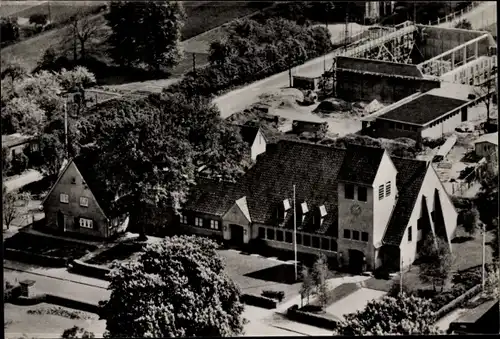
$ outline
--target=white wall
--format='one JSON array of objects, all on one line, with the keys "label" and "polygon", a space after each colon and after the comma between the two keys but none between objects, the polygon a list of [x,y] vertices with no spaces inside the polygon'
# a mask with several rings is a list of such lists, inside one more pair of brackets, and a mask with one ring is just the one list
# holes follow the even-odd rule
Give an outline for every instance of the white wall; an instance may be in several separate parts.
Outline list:
[{"label": "white wall", "polygon": [[265,152],[267,144],[263,135],[261,131],[259,130],[257,134],[253,144],[251,147],[251,156],[252,160],[256,160],[257,156]]},{"label": "white wall", "polygon": [[490,156],[490,154],[494,152],[494,150],[498,148],[497,146],[489,142],[481,142],[475,144],[475,153],[478,155],[483,157]]},{"label": "white wall", "polygon": [[223,237],[226,241],[231,239],[231,229],[230,225],[235,224],[243,227],[244,233],[243,239],[244,243],[248,243],[250,241],[252,233],[250,223],[241,210],[237,204],[235,203],[222,218],[223,220]]},{"label": "white wall", "polygon": [[[458,109],[449,115],[445,117],[445,120],[430,127],[430,125],[422,129],[422,138],[429,138],[433,139],[442,137],[443,134],[450,133],[454,131],[456,127],[463,123],[461,119],[461,109]],[[479,118],[480,109],[473,109],[467,108],[467,121],[476,120]],[[481,103],[481,107],[485,107]]]},{"label": "white wall", "polygon": [[[426,197],[428,209],[429,209],[429,218],[433,227],[432,219],[430,214],[434,209],[434,195],[435,189],[438,189],[441,203],[448,240],[452,239],[457,227],[457,213],[451,201],[432,166],[429,166],[416,201],[416,203],[403,237],[400,247],[401,255],[401,259],[405,267],[412,263],[416,258],[416,247],[418,239],[417,222],[421,216],[422,210],[422,196]],[[412,241],[408,243],[408,230],[411,225],[412,237]]]}]

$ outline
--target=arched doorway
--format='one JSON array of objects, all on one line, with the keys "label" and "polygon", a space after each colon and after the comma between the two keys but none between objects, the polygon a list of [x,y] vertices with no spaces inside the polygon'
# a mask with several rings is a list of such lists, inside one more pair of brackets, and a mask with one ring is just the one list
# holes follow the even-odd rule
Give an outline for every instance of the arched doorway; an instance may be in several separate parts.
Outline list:
[{"label": "arched doorway", "polygon": [[349,269],[352,273],[359,274],[363,272],[364,260],[365,256],[364,256],[363,252],[362,252],[358,250],[349,250]]}]

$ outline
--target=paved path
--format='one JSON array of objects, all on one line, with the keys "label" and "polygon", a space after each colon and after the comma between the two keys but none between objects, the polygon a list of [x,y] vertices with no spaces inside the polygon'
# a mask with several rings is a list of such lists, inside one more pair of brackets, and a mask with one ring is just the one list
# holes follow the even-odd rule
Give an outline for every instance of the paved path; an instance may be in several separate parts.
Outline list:
[{"label": "paved path", "polygon": [[16,271],[4,267],[4,279],[12,281],[20,281],[28,279],[36,281],[36,283],[34,287],[37,292],[44,293],[48,293],[59,296],[72,299],[96,304],[100,301],[109,299],[110,293],[107,289],[100,287],[92,286],[84,284],[78,282],[62,280],[58,278],[46,276],[34,273]]},{"label": "paved path", "polygon": [[327,308],[327,312],[336,316],[343,320],[344,315],[357,312],[362,310],[367,306],[368,302],[374,299],[378,299],[386,295],[386,292],[379,291],[365,288],[362,288],[334,303]]},{"label": "paved path", "polygon": [[5,184],[7,192],[13,191],[14,190],[19,189],[28,184],[42,179],[43,177],[41,173],[35,170],[31,169],[20,175],[13,178],[7,178],[7,180],[5,180]]}]

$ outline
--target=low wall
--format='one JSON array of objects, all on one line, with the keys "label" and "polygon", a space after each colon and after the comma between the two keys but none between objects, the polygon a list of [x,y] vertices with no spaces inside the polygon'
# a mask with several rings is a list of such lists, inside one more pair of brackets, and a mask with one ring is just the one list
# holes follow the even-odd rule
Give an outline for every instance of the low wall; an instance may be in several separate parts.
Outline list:
[{"label": "low wall", "polygon": [[65,258],[56,257],[38,254],[35,254],[30,252],[14,249],[8,248],[4,248],[4,259],[18,261],[33,264],[44,266],[55,267],[66,267],[67,263],[67,259]]},{"label": "low wall", "polygon": [[469,300],[481,292],[482,287],[481,285],[477,285],[467,291],[463,294],[446,305],[442,307],[442,308],[435,312],[434,316],[436,321],[437,321],[460,306],[462,305],[462,303]]},{"label": "low wall", "polygon": [[338,322],[334,320],[319,314],[315,314],[298,310],[298,305],[294,305],[287,309],[287,317],[291,320],[310,325],[328,329],[333,330],[337,329]]},{"label": "low wall", "polygon": [[60,306],[97,314],[100,314],[100,306],[82,301],[70,299],[63,297],[50,294],[41,294],[31,297],[19,297],[12,300],[9,303],[20,306],[31,306],[36,305],[42,303],[47,303],[56,305]]},{"label": "low wall", "polygon": [[108,281],[111,279],[108,276],[110,269],[106,267],[97,265],[88,264],[83,262],[79,260],[73,260],[69,268],[70,272],[90,277]]}]

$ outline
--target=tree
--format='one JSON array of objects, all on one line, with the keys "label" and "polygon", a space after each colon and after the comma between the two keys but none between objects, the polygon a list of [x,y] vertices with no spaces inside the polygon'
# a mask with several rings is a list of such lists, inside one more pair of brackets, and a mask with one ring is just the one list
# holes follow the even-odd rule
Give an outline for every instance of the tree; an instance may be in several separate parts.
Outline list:
[{"label": "tree", "polygon": [[63,164],[65,157],[65,148],[64,143],[62,143],[57,135],[44,133],[40,137],[38,150],[33,151],[29,148],[24,149],[29,162],[30,166],[41,171],[43,173],[48,176],[57,176]]},{"label": "tree", "polygon": [[485,291],[488,296],[498,299],[500,299],[500,271],[499,262],[495,261],[490,269],[487,273],[485,285],[486,291]]},{"label": "tree", "polygon": [[48,21],[48,15],[41,13],[34,13],[36,14],[32,14],[29,18],[29,22],[30,24],[34,24],[38,26],[42,26],[42,27],[46,25]]},{"label": "tree", "polygon": [[[95,156],[89,159],[89,163],[95,164],[96,178],[112,190],[128,192],[130,197],[130,230],[136,229],[144,235],[147,227],[155,226],[164,227],[165,221],[153,219],[167,209],[179,210],[195,180],[196,169],[204,165],[212,177],[230,181],[243,172],[243,167],[248,161],[246,146],[241,137],[232,127],[226,126],[217,109],[207,98],[196,97],[188,98],[182,94],[152,95],[145,99],[118,99],[94,108],[84,129],[83,143],[94,142],[98,150]],[[151,212],[151,219],[147,216]]]},{"label": "tree", "polygon": [[487,113],[487,123],[491,122],[490,121],[490,110],[493,97],[496,91],[496,81],[497,67],[493,66],[489,74],[488,75],[487,80],[478,86],[475,86],[474,93],[479,100],[479,101],[483,103],[486,109]]},{"label": "tree", "polygon": [[79,338],[84,339],[90,339],[95,338],[95,337],[94,333],[87,331],[86,330],[82,328],[77,326],[72,326],[74,327],[65,330],[61,336],[61,338],[66,339],[75,339]]},{"label": "tree", "polygon": [[14,98],[5,104],[1,111],[2,113],[2,131],[7,134],[17,133],[30,134],[39,134],[41,131],[46,120],[45,113],[37,103],[32,101],[30,98],[22,97],[18,98]]},{"label": "tree", "polygon": [[369,302],[365,308],[361,311],[344,316],[345,320],[339,323],[338,328],[333,335],[359,336],[378,335],[428,335],[441,334],[440,330],[433,326],[434,320],[432,308],[433,305],[432,300],[425,299],[403,293],[395,297],[386,296],[379,300],[373,300]]},{"label": "tree", "polygon": [[474,200],[475,205],[478,209],[481,221],[485,223],[487,226],[492,225],[497,222],[498,216],[498,177],[491,174],[487,174],[483,179],[481,183],[481,189],[477,194]]},{"label": "tree", "polygon": [[313,272],[312,276],[313,282],[316,288],[316,292],[318,301],[323,308],[328,304],[329,300],[328,287],[327,283],[328,267],[326,255],[322,254],[317,259],[313,266]]},{"label": "tree", "polygon": [[217,251],[217,245],[211,240],[193,236],[164,238],[161,242],[146,245],[137,260],[115,264],[110,276],[111,280],[109,288],[111,292],[110,299],[103,304],[103,315],[107,319],[105,337],[186,337],[209,336],[236,336],[243,331],[243,306],[240,301],[240,290],[224,271],[224,264]]},{"label": "tree", "polygon": [[458,22],[455,26],[455,28],[470,30],[472,30],[472,24],[466,19],[462,19],[462,20]]},{"label": "tree", "polygon": [[74,90],[80,88],[87,88],[92,86],[96,84],[96,79],[93,73],[91,73],[86,67],[78,66],[73,69],[69,71],[62,69],[58,75],[60,84],[62,88],[66,91]]},{"label": "tree", "polygon": [[3,218],[3,222],[4,226],[8,229],[14,220],[21,215],[21,214],[17,205],[20,202],[28,203],[31,198],[28,193],[20,193],[16,191],[7,192],[5,185],[3,183],[2,187],[3,195],[2,193],[3,206],[2,210]]},{"label": "tree", "polygon": [[71,28],[68,34],[68,41],[72,42],[73,48],[74,60],[77,61],[77,47],[79,44],[80,54],[80,59],[85,60],[87,55],[88,48],[87,43],[93,39],[96,39],[102,36],[103,32],[102,27],[104,24],[104,18],[101,16],[91,16],[86,13],[81,11],[71,17]]},{"label": "tree", "polygon": [[116,63],[123,65],[138,65],[142,63],[146,65],[151,69],[158,71],[163,67],[169,68],[177,64],[183,55],[180,46],[181,30],[185,16],[182,2],[160,1],[132,2],[118,1],[111,1],[110,10],[106,17],[108,24],[112,31],[109,41],[111,48],[111,54]]},{"label": "tree", "polygon": [[303,266],[301,271],[301,275],[302,283],[300,291],[301,299],[301,305],[303,308],[303,300],[306,296],[307,298],[307,304],[309,304],[309,298],[312,292],[313,287],[314,283],[307,267],[308,266]]},{"label": "tree", "polygon": [[432,283],[433,289],[435,292],[437,284],[443,289],[445,284],[450,278],[453,260],[448,244],[439,237],[434,237],[431,232],[428,237],[424,241],[421,250],[420,256],[421,262],[419,275],[420,279],[423,283]]},{"label": "tree", "polygon": [[477,209],[473,207],[473,208],[470,209],[465,211],[463,215],[463,221],[462,225],[464,229],[469,235],[473,236],[475,233],[477,229],[479,221],[479,213]]},{"label": "tree", "polygon": [[7,18],[0,18],[0,35],[2,38],[2,45],[12,43],[18,40],[20,35],[19,34],[20,31],[19,26],[17,22],[17,18],[9,17]]},{"label": "tree", "polygon": [[2,59],[2,62],[1,79],[10,78],[10,79],[12,83],[17,79],[25,77],[28,73],[27,71],[24,67],[19,61],[20,60],[13,60],[3,61]]}]

